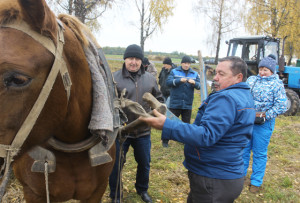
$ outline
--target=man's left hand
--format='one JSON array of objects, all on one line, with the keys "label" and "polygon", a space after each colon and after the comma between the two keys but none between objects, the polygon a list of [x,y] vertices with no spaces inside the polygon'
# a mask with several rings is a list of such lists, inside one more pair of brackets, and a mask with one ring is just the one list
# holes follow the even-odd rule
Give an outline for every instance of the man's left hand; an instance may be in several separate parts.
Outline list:
[{"label": "man's left hand", "polygon": [[191,79],[190,80],[189,78],[188,83],[195,85],[195,80]]},{"label": "man's left hand", "polygon": [[146,123],[152,127],[156,128],[154,129],[162,130],[164,124],[166,119],[166,116],[160,113],[155,109],[154,108],[153,112],[155,116],[156,117],[146,117],[140,116],[139,119],[140,120]]}]

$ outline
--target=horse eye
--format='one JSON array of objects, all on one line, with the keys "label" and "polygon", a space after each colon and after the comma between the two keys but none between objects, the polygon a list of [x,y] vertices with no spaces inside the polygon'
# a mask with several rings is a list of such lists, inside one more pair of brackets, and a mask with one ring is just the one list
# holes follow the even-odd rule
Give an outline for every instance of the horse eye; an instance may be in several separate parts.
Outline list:
[{"label": "horse eye", "polygon": [[5,78],[4,77],[4,81],[5,87],[22,87],[28,84],[31,80],[31,78],[29,78],[23,75],[19,74],[15,74],[17,73],[13,74]]}]

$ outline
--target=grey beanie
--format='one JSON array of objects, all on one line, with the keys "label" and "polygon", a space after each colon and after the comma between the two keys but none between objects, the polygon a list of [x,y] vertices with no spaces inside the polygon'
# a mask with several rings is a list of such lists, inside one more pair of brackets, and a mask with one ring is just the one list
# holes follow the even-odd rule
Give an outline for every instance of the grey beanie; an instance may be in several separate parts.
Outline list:
[{"label": "grey beanie", "polygon": [[129,45],[126,49],[123,56],[124,60],[127,58],[131,57],[135,57],[141,59],[143,62],[144,56],[143,52],[141,48],[141,47],[135,44],[131,44],[133,45]]},{"label": "grey beanie", "polygon": [[190,57],[186,55],[182,58],[181,63],[191,63],[191,57]]},{"label": "grey beanie", "polygon": [[271,70],[273,74],[274,73],[276,72],[276,57],[272,54],[269,55],[261,60],[258,66],[258,68],[263,67],[265,67]]}]

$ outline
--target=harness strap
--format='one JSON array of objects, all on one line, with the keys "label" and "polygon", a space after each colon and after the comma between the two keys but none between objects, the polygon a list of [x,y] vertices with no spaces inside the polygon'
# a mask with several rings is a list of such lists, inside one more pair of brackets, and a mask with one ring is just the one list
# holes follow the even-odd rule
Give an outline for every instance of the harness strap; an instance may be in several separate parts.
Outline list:
[{"label": "harness strap", "polygon": [[[60,71],[65,89],[67,93],[68,102],[69,101],[71,86],[72,84],[71,79],[69,75],[65,61],[63,60],[62,53],[63,49],[59,50],[55,45],[51,39],[40,34],[32,30],[30,26],[25,22],[23,21],[18,21],[20,22],[15,22],[11,24],[3,25],[0,26],[2,27],[6,27],[15,29],[25,33],[41,44],[43,46],[55,56],[57,56],[55,55],[61,56],[61,62],[62,66],[60,67]],[[65,42],[64,40],[63,31],[61,30],[64,30],[63,25],[61,21],[57,20],[59,26],[58,37],[58,46],[61,42],[63,46]]]},{"label": "harness strap", "polygon": [[17,22],[13,24],[5,25],[1,27],[7,27],[16,29],[21,31],[27,34],[47,48],[50,52],[54,54],[55,58],[54,62],[47,79],[35,103],[15,137],[11,145],[0,145],[0,157],[6,157],[9,150],[13,158],[18,152],[31,131],[46,102],[51,91],[58,74],[62,67],[65,67],[64,72],[67,71],[66,65],[62,55],[64,42],[63,37],[63,30],[59,25],[58,36],[58,42],[55,50],[54,44],[51,40],[37,33],[30,29],[27,23],[23,22]]}]

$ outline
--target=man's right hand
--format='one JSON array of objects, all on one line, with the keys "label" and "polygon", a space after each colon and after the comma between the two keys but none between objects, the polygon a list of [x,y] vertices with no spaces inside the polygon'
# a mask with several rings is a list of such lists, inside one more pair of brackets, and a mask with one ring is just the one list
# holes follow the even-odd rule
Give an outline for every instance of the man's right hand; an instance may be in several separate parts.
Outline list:
[{"label": "man's right hand", "polygon": [[152,127],[156,128],[154,129],[162,130],[164,124],[166,119],[166,116],[160,113],[155,109],[154,108],[153,112],[155,116],[156,117],[146,117],[140,116],[139,119],[140,120],[146,123]]},{"label": "man's right hand", "polygon": [[187,79],[185,78],[181,78],[181,80],[179,80],[183,83],[186,83],[187,81]]}]

